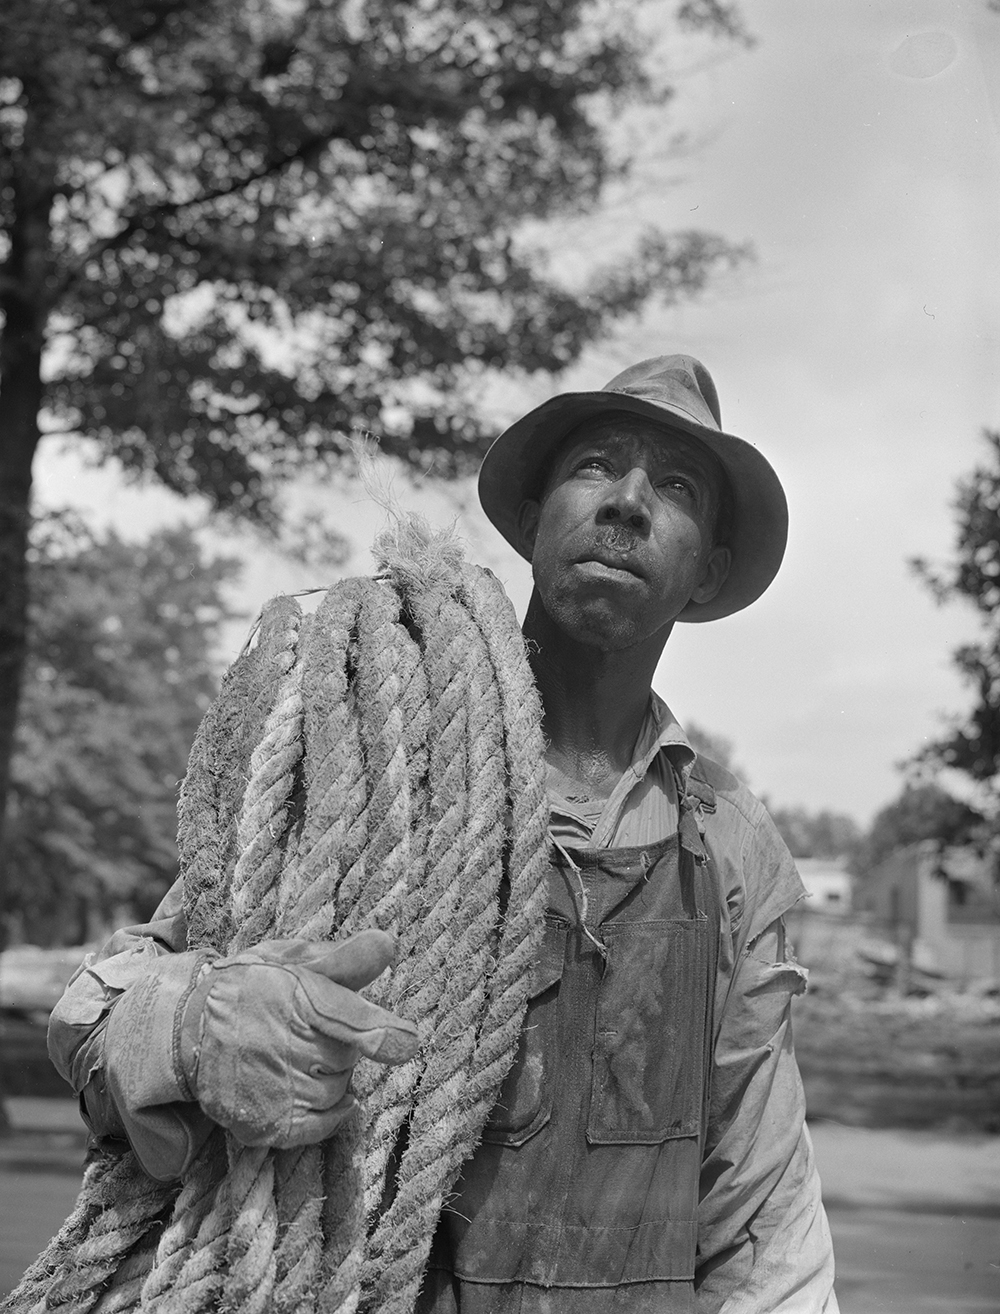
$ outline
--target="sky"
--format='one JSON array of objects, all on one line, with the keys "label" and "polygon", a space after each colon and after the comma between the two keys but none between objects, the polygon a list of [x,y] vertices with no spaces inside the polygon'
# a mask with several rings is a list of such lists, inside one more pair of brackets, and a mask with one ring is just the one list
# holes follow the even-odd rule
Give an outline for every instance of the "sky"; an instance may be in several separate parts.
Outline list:
[{"label": "sky", "polygon": [[[936,735],[970,701],[949,660],[953,646],[975,633],[971,612],[936,605],[907,564],[915,556],[946,560],[953,542],[953,485],[985,452],[980,431],[1000,425],[1000,205],[1000,18],[981,0],[836,0],[743,0],[742,11],[757,42],[751,50],[723,49],[697,41],[668,47],[676,94],[666,106],[634,114],[615,127],[636,157],[631,179],[597,213],[561,222],[548,238],[580,270],[603,260],[651,222],[670,230],[697,227],[754,245],[756,259],[720,279],[694,303],[649,309],[558,380],[536,379],[498,392],[496,414],[509,421],[555,392],[600,386],[626,365],[663,352],[685,351],[704,361],[718,384],[725,428],[757,444],[779,472],[790,503],[790,534],[784,567],[766,595],[748,610],[717,623],[676,626],[654,682],[677,715],[729,739],[752,788],[775,805],[846,811],[862,824],[900,791],[899,763]],[[73,505],[128,534],[198,513],[161,490],[127,487],[112,470],[91,470],[53,441],[38,457],[35,488],[41,505]],[[497,571],[521,611],[530,592],[529,570],[487,525],[469,485],[414,490],[397,478],[393,493],[441,525],[456,521],[473,557]],[[293,492],[293,506],[322,510],[355,547],[344,573],[366,573],[371,561],[367,548],[383,517],[363,488],[310,484]],[[213,540],[247,559],[237,603],[251,615],[273,593],[329,582],[246,539]],[[242,621],[226,635],[234,657],[247,627]],[[657,0],[650,15],[671,11]]]}]

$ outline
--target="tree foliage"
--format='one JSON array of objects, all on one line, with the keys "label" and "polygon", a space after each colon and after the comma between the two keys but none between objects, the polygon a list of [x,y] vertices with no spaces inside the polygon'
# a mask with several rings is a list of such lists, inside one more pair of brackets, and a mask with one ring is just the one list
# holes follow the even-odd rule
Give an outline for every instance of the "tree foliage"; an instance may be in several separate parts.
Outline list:
[{"label": "tree foliage", "polygon": [[[250,0],[48,0],[9,0],[0,17],[0,228],[7,238],[1,303],[9,316],[35,306],[35,330],[49,342],[52,370],[43,399],[59,426],[97,441],[103,453],[184,493],[197,490],[225,508],[262,516],[274,477],[320,457],[343,457],[352,427],[374,429],[388,450],[417,463],[436,451],[454,465],[479,454],[482,431],[465,384],[489,368],[559,371],[615,320],[658,292],[669,299],[700,287],[712,269],[735,254],[725,242],[695,232],[647,234],[633,253],[573,292],[555,282],[516,237],[521,223],[593,205],[616,170],[602,126],[601,106],[653,94],[633,3],[602,10],[577,0],[427,0]],[[685,5],[686,22],[735,32],[731,5]]]},{"label": "tree foliage", "polygon": [[706,30],[716,36],[728,38],[746,45],[753,45],[753,39],[745,24],[737,6],[724,0],[685,0],[677,11],[680,25],[699,30]]},{"label": "tree foliage", "polygon": [[970,713],[920,754],[917,760],[922,766],[954,768],[977,786],[985,809],[996,814],[1000,781],[1000,432],[985,432],[984,438],[988,448],[988,458],[958,483],[954,506],[956,518],[955,558],[948,566],[935,568],[922,559],[912,564],[940,603],[960,600],[974,607],[982,627],[979,641],[962,645],[954,651],[954,661],[975,696]]},{"label": "tree foliage", "polygon": [[734,764],[734,742],[727,737],[712,732],[693,722],[689,722],[686,727],[686,732],[689,742],[696,752],[708,758],[724,768],[742,777],[742,772]]},{"label": "tree foliage", "polygon": [[230,559],[207,560],[187,527],[157,531],[144,542],[127,542],[113,533],[98,537],[66,514],[45,517],[35,527],[30,556],[32,597],[31,640],[11,783],[8,840],[12,884],[9,911],[17,917],[22,935],[37,943],[80,940],[90,926],[109,919],[124,907],[140,915],[150,912],[175,874],[176,790],[197,724],[217,688],[214,655],[220,624],[231,615],[224,600],[224,587],[238,572]]},{"label": "tree foliage", "polygon": [[854,819],[847,815],[824,810],[813,813],[802,807],[769,809],[772,819],[794,858],[839,858],[852,855],[862,841],[862,832]]},{"label": "tree foliage", "polygon": [[879,811],[853,857],[852,868],[859,875],[865,876],[898,849],[926,840],[934,840],[942,846],[966,842],[976,837],[983,818],[967,804],[955,798],[935,783],[914,784],[908,782],[898,798]]},{"label": "tree foliage", "polygon": [[[317,462],[344,460],[352,428],[374,431],[386,450],[413,464],[461,470],[482,451],[486,436],[475,402],[477,385],[494,370],[559,371],[619,320],[658,296],[670,301],[699,289],[714,270],[744,254],[724,240],[695,231],[645,233],[635,248],[573,289],[560,283],[522,239],[525,222],[587,210],[623,168],[608,145],[608,111],[633,101],[669,95],[651,79],[639,0],[121,0],[5,0],[0,9],[0,818],[26,639],[26,550],[32,465],[43,413],[47,429],[80,438],[100,458],[233,513],[273,523],[279,480]],[[678,20],[714,35],[743,39],[738,11],[724,0],[689,0]]]}]

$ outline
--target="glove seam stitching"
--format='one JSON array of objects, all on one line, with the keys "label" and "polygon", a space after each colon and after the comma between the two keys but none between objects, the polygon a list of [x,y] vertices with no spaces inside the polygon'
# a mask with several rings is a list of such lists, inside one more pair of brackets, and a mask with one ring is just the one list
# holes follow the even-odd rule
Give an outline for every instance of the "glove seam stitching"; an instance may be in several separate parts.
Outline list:
[{"label": "glove seam stitching", "polygon": [[182,1053],[182,1043],[183,1023],[186,1006],[214,961],[214,957],[206,952],[199,959],[196,969],[192,974],[174,1012],[171,1046],[171,1056],[175,1074],[183,1100],[187,1102],[196,1102],[196,1096],[184,1068]]}]

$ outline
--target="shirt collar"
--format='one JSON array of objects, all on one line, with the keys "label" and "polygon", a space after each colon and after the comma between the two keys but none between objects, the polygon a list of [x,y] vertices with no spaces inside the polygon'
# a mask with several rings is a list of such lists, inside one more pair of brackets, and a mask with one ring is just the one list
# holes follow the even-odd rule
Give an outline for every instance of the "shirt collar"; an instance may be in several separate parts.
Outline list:
[{"label": "shirt collar", "polygon": [[638,737],[630,769],[636,783],[644,777],[657,753],[663,750],[686,783],[696,755],[683,729],[668,706],[655,692],[651,690],[648,710]]}]

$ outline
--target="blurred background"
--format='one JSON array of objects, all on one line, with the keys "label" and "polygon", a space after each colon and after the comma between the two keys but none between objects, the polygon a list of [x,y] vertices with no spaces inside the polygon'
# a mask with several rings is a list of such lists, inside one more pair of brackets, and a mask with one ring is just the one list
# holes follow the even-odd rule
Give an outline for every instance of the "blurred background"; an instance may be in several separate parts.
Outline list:
[{"label": "blurred background", "polygon": [[478,511],[473,472],[502,426],[556,391],[599,387],[626,365],[662,352],[691,352],[714,373],[726,429],[758,444],[782,476],[792,512],[787,564],[767,595],[745,614],[674,631],[655,683],[703,751],[732,766],[769,805],[811,892],[790,926],[812,986],[797,1015],[796,1039],[835,1236],[843,1314],[1000,1310],[1000,374],[996,366],[1000,321],[1000,6],[985,0],[735,0],[493,0],[81,0],[7,0],[0,15],[0,798],[4,806],[0,891],[1,1206],[18,1201],[0,1244],[0,1290],[7,1290],[70,1208],[83,1154],[80,1120],[44,1053],[45,1016],[87,948],[150,912],[175,875],[175,802],[193,732],[264,599],[370,570],[370,544],[392,504],[454,526],[524,611],[531,577]]}]

